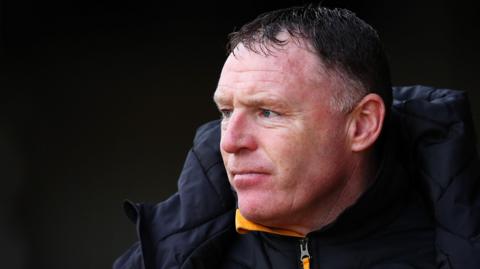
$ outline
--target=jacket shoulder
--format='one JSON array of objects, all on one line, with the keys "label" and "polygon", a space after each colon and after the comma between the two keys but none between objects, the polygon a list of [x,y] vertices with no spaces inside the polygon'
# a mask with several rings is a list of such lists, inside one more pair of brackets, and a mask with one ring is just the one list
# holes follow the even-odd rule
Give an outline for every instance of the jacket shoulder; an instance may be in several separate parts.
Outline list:
[{"label": "jacket shoulder", "polygon": [[[115,269],[125,268],[165,268],[180,267],[190,255],[208,239],[219,235],[227,230],[233,229],[235,200],[228,181],[219,150],[220,130],[218,120],[201,126],[197,131],[192,148],[189,152],[178,180],[178,191],[165,201],[154,205],[146,204],[138,204],[127,201],[124,206],[126,214],[136,224],[139,241],[115,262]],[[145,267],[129,267],[130,265],[137,266],[142,265],[138,260],[143,260]]]},{"label": "jacket shoulder", "polygon": [[392,109],[392,115],[395,132],[399,134],[402,145],[402,154],[405,161],[421,185],[430,204],[436,223],[436,240],[438,263],[441,268],[460,268],[471,269],[480,267],[480,165],[478,153],[476,147],[476,137],[470,110],[468,96],[466,92],[422,86],[409,86],[393,88],[394,103]]}]

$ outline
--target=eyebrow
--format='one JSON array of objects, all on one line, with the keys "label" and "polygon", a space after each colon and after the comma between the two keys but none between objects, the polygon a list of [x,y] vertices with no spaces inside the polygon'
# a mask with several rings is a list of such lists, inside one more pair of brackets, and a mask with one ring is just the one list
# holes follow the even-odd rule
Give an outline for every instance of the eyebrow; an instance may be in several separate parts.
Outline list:
[{"label": "eyebrow", "polygon": [[[288,101],[282,98],[280,98],[274,95],[266,94],[260,94],[262,93],[244,98],[240,102],[245,105],[251,107],[255,107],[270,106],[278,109],[281,108],[286,108]],[[213,97],[214,102],[218,105],[225,104],[229,102],[227,95],[216,91]]]},{"label": "eyebrow", "polygon": [[258,107],[268,105],[266,106],[283,107],[285,102],[283,99],[270,95],[261,95],[259,96],[254,96],[246,98],[242,103],[244,103],[248,106]]},{"label": "eyebrow", "polygon": [[227,102],[227,98],[224,93],[219,93],[218,89],[217,87],[217,91],[216,89],[213,96],[213,100],[215,104],[220,105],[218,104],[223,104]]}]

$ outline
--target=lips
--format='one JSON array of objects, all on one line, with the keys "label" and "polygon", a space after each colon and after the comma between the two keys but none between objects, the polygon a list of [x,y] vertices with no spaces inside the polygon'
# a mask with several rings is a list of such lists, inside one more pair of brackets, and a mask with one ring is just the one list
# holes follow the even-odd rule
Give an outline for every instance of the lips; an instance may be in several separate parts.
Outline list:
[{"label": "lips", "polygon": [[260,185],[261,183],[266,181],[270,175],[269,173],[259,170],[243,170],[245,171],[239,170],[235,170],[230,172],[232,177],[232,183],[237,190],[242,189],[249,188]]}]

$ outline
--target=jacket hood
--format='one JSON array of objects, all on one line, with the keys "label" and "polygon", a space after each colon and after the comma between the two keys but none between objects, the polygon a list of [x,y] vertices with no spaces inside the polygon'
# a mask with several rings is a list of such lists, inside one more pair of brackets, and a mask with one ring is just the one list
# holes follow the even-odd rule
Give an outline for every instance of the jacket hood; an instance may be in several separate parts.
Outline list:
[{"label": "jacket hood", "polygon": [[476,138],[471,116],[468,98],[465,92],[421,86],[395,87],[393,93],[394,100],[392,111],[395,127],[395,131],[399,133],[402,144],[402,154],[411,174],[415,175],[415,179],[422,187],[424,194],[431,206],[436,224],[436,245],[438,250],[439,268],[478,268],[480,262],[480,164],[476,147]]}]

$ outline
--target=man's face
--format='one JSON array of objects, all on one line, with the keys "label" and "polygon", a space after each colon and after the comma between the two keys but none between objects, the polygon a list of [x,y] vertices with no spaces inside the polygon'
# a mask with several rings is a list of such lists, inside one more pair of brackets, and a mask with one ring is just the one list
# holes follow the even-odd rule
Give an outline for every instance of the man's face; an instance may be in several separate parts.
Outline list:
[{"label": "man's face", "polygon": [[331,94],[334,89],[333,81],[323,72],[318,59],[313,53],[292,41],[282,49],[274,51],[274,56],[266,56],[249,51],[240,44],[235,51],[235,55],[230,55],[224,65],[214,97],[218,107],[223,115],[221,141],[221,152],[230,183],[237,192],[239,209],[246,218],[261,224],[274,227],[282,227],[292,225],[318,211],[318,207],[331,207],[346,175],[344,164],[349,153],[346,143],[346,134],[347,116],[331,108],[329,104]]}]

